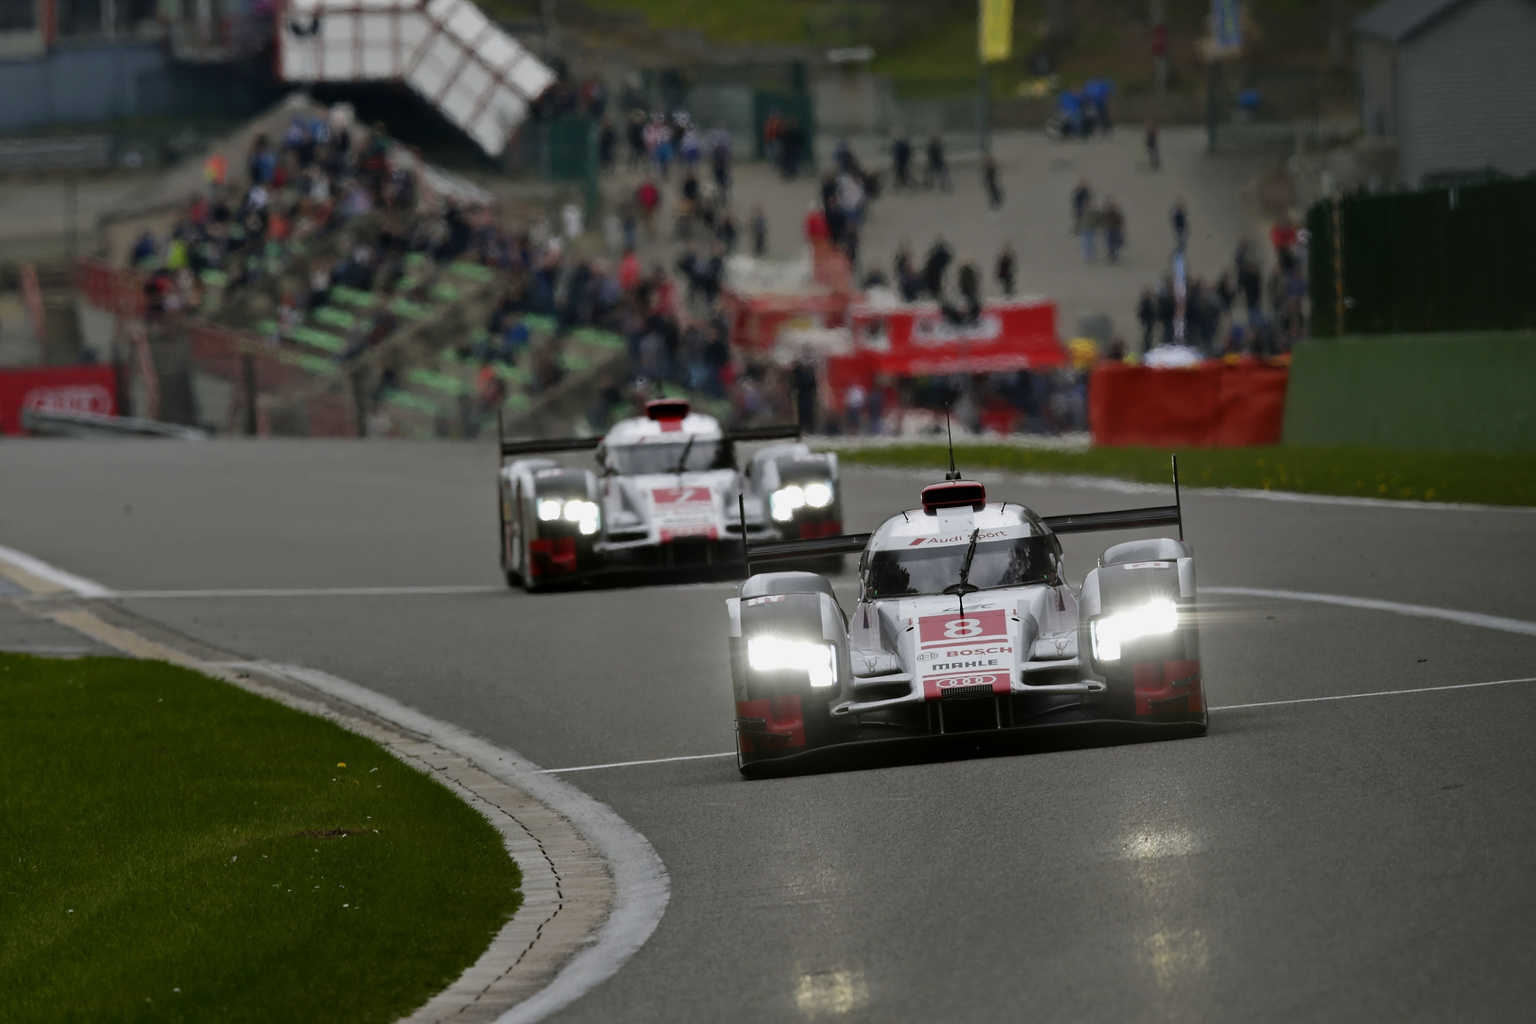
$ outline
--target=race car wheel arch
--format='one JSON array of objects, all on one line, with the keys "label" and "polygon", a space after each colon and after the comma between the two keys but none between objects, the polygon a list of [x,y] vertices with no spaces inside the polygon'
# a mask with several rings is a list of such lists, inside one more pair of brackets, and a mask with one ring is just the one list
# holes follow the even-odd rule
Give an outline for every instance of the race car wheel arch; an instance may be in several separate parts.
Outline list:
[{"label": "race car wheel arch", "polygon": [[[520,573],[525,590],[539,590],[559,581],[560,575],[579,572],[589,567],[592,559],[592,547],[602,532],[590,535],[575,533],[573,524],[563,521],[551,522],[547,529],[541,525],[538,509],[541,502],[551,498],[563,503],[573,500],[583,500],[595,503],[601,508],[600,489],[595,475],[584,469],[567,469],[551,465],[523,475],[519,481],[518,522]],[[534,548],[552,543],[556,549],[539,553]]]},{"label": "race car wheel arch", "polygon": [[[743,583],[740,597],[730,601],[730,647],[739,759],[743,762],[800,751],[838,741],[848,726],[831,715],[830,705],[852,693],[852,678],[845,619],[825,579],[813,573],[788,572],[760,574]],[[785,666],[772,668],[752,664],[751,646],[754,639],[775,641],[788,645],[830,645],[831,685],[814,685],[812,671]]]},{"label": "race car wheel arch", "polygon": [[514,563],[511,543],[511,524],[520,513],[518,502],[510,495],[506,479],[499,479],[497,488],[500,564],[508,586],[513,587],[519,586],[522,581],[521,575]]},{"label": "race car wheel arch", "polygon": [[[1114,560],[1087,573],[1080,598],[1079,650],[1095,674],[1104,680],[1107,688],[1097,701],[1111,717],[1136,720],[1161,719],[1171,716],[1205,722],[1205,706],[1201,676],[1198,627],[1195,617],[1194,561],[1187,556],[1143,561]],[[1102,632],[1111,621],[1125,622],[1123,617],[1161,606],[1165,602],[1173,602],[1177,617],[1171,630],[1155,626],[1133,630],[1118,642],[1119,657],[1101,656],[1117,645],[1101,641],[1101,647],[1095,647],[1095,623]],[[1177,554],[1172,548],[1150,553]],[[1116,554],[1114,547],[1106,555]]]}]

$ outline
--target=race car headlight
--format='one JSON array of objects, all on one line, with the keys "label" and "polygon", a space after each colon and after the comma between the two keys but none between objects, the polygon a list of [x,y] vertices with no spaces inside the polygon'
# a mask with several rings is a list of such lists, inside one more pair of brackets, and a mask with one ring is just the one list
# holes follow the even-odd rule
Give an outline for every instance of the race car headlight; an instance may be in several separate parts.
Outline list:
[{"label": "race car headlight", "polygon": [[817,481],[804,485],[804,499],[807,506],[814,508],[825,508],[832,503],[834,496],[834,491],[829,483]]},{"label": "race car headlight", "polygon": [[558,519],[562,512],[562,504],[558,499],[548,498],[539,501],[537,505],[538,518],[542,521],[553,521]]},{"label": "race car headlight", "polygon": [[807,504],[806,491],[797,485],[790,485],[774,492],[770,499],[770,509],[773,520],[787,523],[793,516],[795,511]]},{"label": "race car headlight", "polygon": [[833,645],[817,641],[796,641],[774,636],[757,636],[748,641],[748,661],[752,670],[762,672],[789,671],[805,671],[812,687],[830,687],[836,683]]},{"label": "race car headlight", "polygon": [[580,531],[583,535],[589,535],[597,531],[599,523],[600,513],[598,505],[593,502],[579,499],[567,501],[564,505],[563,516],[566,521],[578,524]]},{"label": "race car headlight", "polygon": [[1178,610],[1175,602],[1169,599],[1157,599],[1139,608],[1100,617],[1089,624],[1094,656],[1099,661],[1118,661],[1121,656],[1121,648],[1124,643],[1138,638],[1171,633],[1178,627]]}]

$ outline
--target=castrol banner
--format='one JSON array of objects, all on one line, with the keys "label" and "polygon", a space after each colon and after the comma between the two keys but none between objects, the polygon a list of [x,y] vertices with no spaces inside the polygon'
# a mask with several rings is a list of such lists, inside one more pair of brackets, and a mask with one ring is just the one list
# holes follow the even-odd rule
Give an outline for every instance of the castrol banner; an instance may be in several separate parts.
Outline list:
[{"label": "castrol banner", "polygon": [[0,370],[0,434],[19,434],[24,432],[21,419],[24,410],[117,415],[115,371],[109,366],[74,366],[70,367],[43,367]]}]

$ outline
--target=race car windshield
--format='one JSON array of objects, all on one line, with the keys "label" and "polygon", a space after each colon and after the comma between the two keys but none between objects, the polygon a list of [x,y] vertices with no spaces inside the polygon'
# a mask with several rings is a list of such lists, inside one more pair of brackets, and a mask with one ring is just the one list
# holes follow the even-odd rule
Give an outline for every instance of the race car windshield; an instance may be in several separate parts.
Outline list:
[{"label": "race car windshield", "polygon": [[[875,598],[942,593],[958,581],[968,544],[955,544],[915,549],[880,550],[873,553],[867,566],[864,579],[867,596]],[[966,582],[980,589],[1046,582],[1053,574],[1052,552],[1046,537],[1031,536],[978,542]]]},{"label": "race car windshield", "polygon": [[688,437],[675,442],[638,444],[609,448],[606,453],[607,464],[612,471],[621,475],[669,474],[681,471],[703,471],[718,468],[729,468],[730,462],[721,441],[695,438],[689,447]]}]

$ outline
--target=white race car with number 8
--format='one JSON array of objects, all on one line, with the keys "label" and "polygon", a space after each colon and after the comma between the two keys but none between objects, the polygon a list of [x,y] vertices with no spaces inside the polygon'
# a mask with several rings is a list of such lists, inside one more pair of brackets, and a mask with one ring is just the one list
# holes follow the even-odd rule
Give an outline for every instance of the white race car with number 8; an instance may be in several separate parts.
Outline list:
[{"label": "white race car with number 8", "polygon": [[[860,552],[858,602],[845,616],[826,577],[802,571],[750,574],[728,605],[739,766],[746,775],[784,768],[824,748],[907,738],[975,740],[1047,725],[1074,724],[1088,730],[1179,736],[1204,734],[1207,720],[1201,676],[1192,549],[1182,542],[1181,505],[1044,518],[1016,502],[988,503],[982,484],[952,478],[924,489],[921,507],[890,517],[872,534],[750,546],[751,561]],[[1155,538],[1115,544],[1104,551],[1078,591],[1066,582],[1058,533],[1178,525],[1181,539]]]}]

